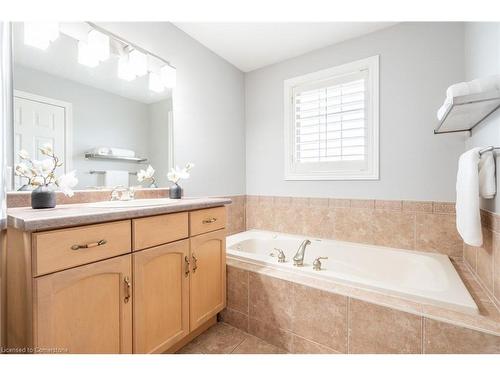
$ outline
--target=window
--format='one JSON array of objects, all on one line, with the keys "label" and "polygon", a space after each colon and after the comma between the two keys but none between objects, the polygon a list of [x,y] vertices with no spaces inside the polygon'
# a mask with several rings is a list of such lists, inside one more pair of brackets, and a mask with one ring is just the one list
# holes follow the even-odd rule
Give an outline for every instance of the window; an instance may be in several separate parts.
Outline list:
[{"label": "window", "polygon": [[369,58],[287,80],[284,85],[285,97],[285,180],[370,180],[379,178],[378,131],[378,55]]}]

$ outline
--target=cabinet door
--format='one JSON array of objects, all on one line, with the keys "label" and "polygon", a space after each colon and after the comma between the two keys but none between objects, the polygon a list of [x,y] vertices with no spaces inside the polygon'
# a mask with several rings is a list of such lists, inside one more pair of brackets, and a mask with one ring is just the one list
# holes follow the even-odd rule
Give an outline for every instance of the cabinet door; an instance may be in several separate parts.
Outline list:
[{"label": "cabinet door", "polygon": [[134,283],[134,353],[159,353],[164,351],[187,335],[189,330],[189,239],[159,246],[133,254]]},{"label": "cabinet door", "polygon": [[119,257],[37,278],[34,282],[35,292],[35,319],[34,323],[35,341],[35,346],[49,352],[58,351],[66,351],[72,353],[132,353],[132,338],[131,255],[125,255]]},{"label": "cabinet door", "polygon": [[226,295],[226,287],[225,278],[226,274],[225,265],[226,258],[225,249],[225,230],[219,230],[191,238],[191,266],[190,289],[190,327],[191,331],[197,328],[225,307]]}]

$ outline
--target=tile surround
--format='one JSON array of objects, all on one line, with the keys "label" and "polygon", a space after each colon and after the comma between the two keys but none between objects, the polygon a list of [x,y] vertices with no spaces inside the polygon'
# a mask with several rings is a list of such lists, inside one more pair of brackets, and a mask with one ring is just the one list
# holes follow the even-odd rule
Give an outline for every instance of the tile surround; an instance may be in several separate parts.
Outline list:
[{"label": "tile surround", "polygon": [[260,229],[364,243],[422,251],[438,252],[455,257],[463,257],[463,244],[456,230],[454,202],[425,202],[389,200],[361,200],[266,196],[246,196],[246,229]]},{"label": "tile surround", "polygon": [[[481,316],[455,312],[428,305],[398,303],[390,297],[381,295],[377,298],[370,298],[362,293],[343,295],[306,286],[293,281],[288,281],[275,276],[267,275],[265,270],[258,267],[253,271],[248,269],[249,307],[248,314],[227,308],[222,314],[224,322],[244,330],[248,326],[249,333],[290,353],[417,353],[446,352],[495,352],[500,354],[500,312],[491,302],[487,295],[482,295],[480,286],[463,262],[454,260],[455,266],[466,284],[470,288],[481,312]],[[456,347],[454,341],[457,336],[464,340],[471,340],[472,344]],[[236,275],[235,267],[232,262],[227,266],[229,274]],[[236,277],[228,278],[228,290],[234,288],[229,284],[235,280],[240,283]],[[447,332],[442,333],[434,327],[442,327]]]},{"label": "tile surround", "polygon": [[467,266],[484,289],[489,298],[500,308],[500,215],[482,210],[481,215],[483,230],[483,245],[479,247],[474,247],[464,244],[463,251],[464,260]]}]

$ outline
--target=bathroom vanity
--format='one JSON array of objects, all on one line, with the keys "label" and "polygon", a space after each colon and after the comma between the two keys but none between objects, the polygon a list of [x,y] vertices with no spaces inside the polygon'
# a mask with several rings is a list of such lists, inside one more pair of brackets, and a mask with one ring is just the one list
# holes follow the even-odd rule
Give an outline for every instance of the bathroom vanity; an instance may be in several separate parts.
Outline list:
[{"label": "bathroom vanity", "polygon": [[9,209],[7,241],[7,344],[10,349],[22,352],[119,353],[158,353],[174,351],[214,323],[217,315],[225,306],[226,297],[225,244],[226,209],[224,205],[230,203],[230,199],[183,199],[178,202],[160,206],[116,208],[93,207],[89,204],[62,205],[50,210],[33,210],[29,208]]}]

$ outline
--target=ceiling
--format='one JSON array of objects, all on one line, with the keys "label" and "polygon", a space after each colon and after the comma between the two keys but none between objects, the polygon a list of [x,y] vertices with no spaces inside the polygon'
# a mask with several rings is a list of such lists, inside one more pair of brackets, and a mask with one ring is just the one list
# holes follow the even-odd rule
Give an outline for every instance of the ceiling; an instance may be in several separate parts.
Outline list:
[{"label": "ceiling", "polygon": [[208,23],[201,22],[186,23],[173,23],[179,28],[211,50],[244,72],[248,72],[272,64],[321,48],[366,34],[394,25],[394,22],[343,22],[313,23]]},{"label": "ceiling", "polygon": [[152,92],[148,88],[148,82],[147,75],[128,82],[117,77],[118,57],[112,54],[109,59],[92,68],[77,63],[78,50],[77,41],[71,37],[61,33],[58,39],[53,42],[45,51],[24,44],[23,23],[15,23],[13,31],[13,56],[14,64],[22,66],[65,79],[89,86],[146,104],[154,103],[171,97],[171,89],[166,89],[161,93]]}]

